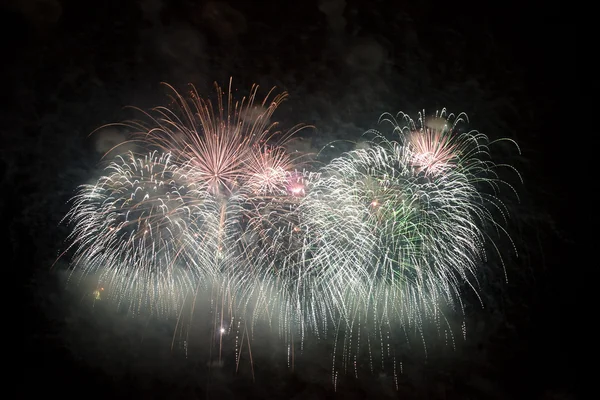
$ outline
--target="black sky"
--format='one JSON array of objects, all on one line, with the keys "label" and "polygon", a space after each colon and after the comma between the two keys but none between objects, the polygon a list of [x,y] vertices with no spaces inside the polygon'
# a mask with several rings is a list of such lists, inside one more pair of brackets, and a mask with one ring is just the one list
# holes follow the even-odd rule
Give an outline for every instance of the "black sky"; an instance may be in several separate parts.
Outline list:
[{"label": "black sky", "polygon": [[[406,101],[432,101],[434,107],[451,95],[443,92],[450,78],[459,89],[476,80],[483,94],[476,119],[487,128],[510,126],[510,132],[487,132],[493,135],[515,137],[524,149],[520,166],[525,179],[522,213],[529,215],[521,242],[529,256],[531,273],[505,290],[516,306],[507,310],[506,325],[514,326],[515,334],[489,357],[506,363],[505,371],[489,378],[502,388],[506,398],[575,398],[579,367],[575,356],[585,345],[580,342],[578,302],[582,286],[578,271],[581,254],[574,237],[579,219],[572,216],[577,205],[573,164],[564,164],[574,150],[577,96],[578,84],[575,25],[570,27],[558,4],[526,5],[522,2],[346,1],[346,29],[334,35],[316,0],[300,2],[226,2],[242,16],[248,29],[231,37],[194,15],[206,2],[177,0],[168,2],[155,23],[146,21],[136,1],[12,0],[0,7],[5,82],[0,113],[1,152],[0,166],[2,218],[7,236],[4,260],[8,298],[5,326],[7,352],[13,355],[8,367],[14,375],[7,386],[16,398],[31,398],[37,393],[67,397],[165,398],[190,395],[173,381],[153,376],[149,387],[134,373],[116,378],[69,347],[64,331],[79,332],[61,319],[57,285],[48,271],[68,231],[58,225],[73,189],[92,175],[94,149],[86,135],[98,126],[124,117],[122,107],[134,102],[144,107],[159,104],[164,98],[160,80],[182,85],[191,81],[201,88],[209,88],[214,79],[223,84],[230,75],[242,86],[256,81],[282,85],[290,92],[291,125],[302,121],[335,129],[343,104],[337,104],[338,117],[319,110],[317,119],[307,98],[347,99],[352,82],[362,82],[387,109],[365,111],[366,118],[353,123],[361,128],[373,127],[378,113],[406,106],[390,103],[401,90]],[[261,373],[282,380],[284,388],[272,391],[232,380],[228,393],[233,398],[325,398],[332,388],[308,388],[305,378],[269,365],[261,367]],[[374,38],[388,50],[385,72],[352,70],[343,59],[357,39]],[[171,57],[155,51],[162,38],[185,25],[202,38],[201,50],[193,54],[187,36],[169,42]],[[463,382],[454,382],[453,398],[481,398]],[[352,381],[344,390],[344,397],[364,398],[369,391]],[[457,89],[452,100],[461,105],[471,105],[467,90]],[[198,397],[208,396],[203,375],[193,392]],[[408,32],[417,32],[418,48],[411,47]],[[434,88],[439,98],[430,98],[421,88]],[[388,88],[379,94],[371,83],[376,81]],[[393,87],[403,81],[407,87]],[[173,45],[184,42],[180,50]],[[410,70],[413,61],[418,71]]]}]

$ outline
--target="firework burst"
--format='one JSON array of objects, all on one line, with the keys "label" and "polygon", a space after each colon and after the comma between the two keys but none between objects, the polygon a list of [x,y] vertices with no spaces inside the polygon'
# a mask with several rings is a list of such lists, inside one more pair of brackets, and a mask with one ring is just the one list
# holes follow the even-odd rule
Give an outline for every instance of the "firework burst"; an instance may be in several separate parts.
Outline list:
[{"label": "firework burst", "polygon": [[293,214],[302,193],[302,173],[295,172],[299,157],[289,157],[284,148],[299,126],[284,134],[276,130],[277,123],[271,122],[273,112],[286,97],[285,92],[269,100],[272,90],[260,104],[256,102],[257,86],[251,89],[249,97],[234,101],[231,85],[226,99],[218,85],[216,103],[200,97],[193,87],[186,98],[173,90],[171,107],[157,107],[144,114],[145,120],[122,123],[133,131],[133,139],[149,150],[149,154],[120,156],[112,162],[96,184],[81,187],[67,218],[73,227],[69,249],[75,249],[74,266],[86,275],[98,275],[98,287],[107,288],[102,297],[124,304],[134,313],[149,309],[153,314],[174,314],[181,318],[185,299],[210,298],[215,317],[215,332],[225,319],[256,320],[260,316],[272,314],[281,281],[279,261],[286,258],[295,239],[297,224]]},{"label": "firework burst", "polygon": [[215,274],[209,264],[200,261],[211,257],[204,233],[211,222],[210,218],[211,199],[203,193],[207,191],[198,183],[189,182],[187,168],[173,165],[171,155],[153,152],[143,157],[133,155],[119,156],[106,168],[106,173],[94,185],[83,185],[73,200],[73,206],[66,217],[74,228],[70,236],[71,247],[75,248],[74,265],[82,270],[84,275],[93,274],[97,276],[98,286],[106,289],[105,297],[126,305],[134,313],[148,308],[152,313],[162,314],[178,309],[186,296],[201,280],[207,280]]},{"label": "firework burst", "polygon": [[346,364],[356,360],[360,339],[373,351],[372,343],[380,343],[382,358],[394,336],[412,327],[423,335],[425,324],[431,322],[454,342],[453,328],[445,315],[447,309],[463,311],[464,290],[478,294],[478,269],[487,262],[489,249],[497,250],[492,235],[494,231],[510,237],[503,227],[508,212],[499,196],[503,187],[515,190],[499,178],[497,169],[505,166],[495,164],[490,158],[490,140],[476,131],[459,132],[459,124],[467,119],[464,113],[456,118],[442,110],[431,120],[420,114],[421,126],[401,112],[398,119],[384,113],[382,121],[392,124],[393,140],[374,130],[368,148],[351,151],[333,160],[319,171],[316,178],[303,188],[303,195],[295,209],[296,225],[301,236],[301,245],[289,252],[283,275],[286,279],[281,312],[288,324],[284,329],[298,332],[303,338],[307,330],[322,336],[343,334],[343,359]]},{"label": "firework burst", "polygon": [[99,287],[108,288],[108,296],[135,311],[148,307],[154,314],[181,312],[185,299],[209,292],[216,333],[222,331],[224,324],[251,329],[259,318],[277,326],[288,343],[311,332],[318,337],[343,334],[342,360],[355,363],[361,344],[366,344],[370,353],[377,342],[383,358],[394,334],[412,328],[422,333],[425,322],[432,321],[442,332],[453,334],[445,315],[447,309],[462,311],[464,290],[479,291],[478,269],[486,263],[490,248],[495,249],[493,233],[507,234],[504,228],[508,213],[499,195],[504,188],[514,189],[500,178],[490,154],[491,141],[477,131],[463,132],[460,125],[467,120],[465,113],[455,116],[443,110],[428,118],[423,111],[416,122],[404,113],[383,115],[381,121],[392,125],[392,138],[372,129],[369,146],[340,155],[315,173],[298,169],[299,161],[285,152],[285,146],[297,129],[282,134],[270,119],[286,93],[256,102],[257,86],[242,100],[234,101],[230,84],[227,97],[217,85],[217,102],[205,101],[192,87],[187,98],[173,90],[172,107],[158,107],[145,114],[146,120],[125,123],[150,150],[149,154],[120,156],[112,162],[96,184],[82,186],[67,217],[73,227],[69,248],[74,248],[74,264],[87,274],[97,274]]},{"label": "firework burst", "polygon": [[156,107],[148,113],[144,112],[147,118],[143,121],[131,121],[124,124],[136,132],[134,136],[143,143],[152,145],[172,154],[177,162],[189,164],[193,179],[206,182],[213,194],[226,196],[245,186],[248,180],[259,175],[268,177],[282,168],[289,167],[292,160],[282,151],[284,146],[301,127],[296,127],[284,134],[277,129],[278,123],[271,121],[272,115],[288,94],[284,92],[276,95],[271,99],[273,88],[259,104],[256,99],[258,86],[253,86],[248,97],[244,97],[238,101],[234,99],[230,80],[229,90],[225,100],[223,90],[216,84],[217,100],[213,102],[200,96],[194,87],[189,90],[189,94],[186,98],[169,85],[166,86],[172,91],[172,107]]}]

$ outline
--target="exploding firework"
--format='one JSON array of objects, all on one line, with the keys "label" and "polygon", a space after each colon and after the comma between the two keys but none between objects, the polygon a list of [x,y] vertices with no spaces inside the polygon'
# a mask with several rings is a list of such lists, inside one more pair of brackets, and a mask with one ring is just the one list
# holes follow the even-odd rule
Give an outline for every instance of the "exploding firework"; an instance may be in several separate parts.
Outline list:
[{"label": "exploding firework", "polygon": [[285,92],[269,100],[270,92],[260,104],[256,104],[257,86],[253,87],[248,98],[235,102],[230,88],[225,102],[222,90],[217,85],[217,99],[215,103],[200,97],[193,87],[186,98],[173,90],[171,107],[157,107],[144,114],[145,120],[122,123],[134,131],[133,138],[151,153],[144,156],[131,154],[117,157],[96,184],[83,186],[73,201],[73,206],[67,217],[73,227],[69,249],[75,249],[74,267],[86,275],[94,274],[103,290],[102,299],[112,299],[136,312],[149,309],[153,314],[181,314],[186,299],[209,298],[219,319],[239,317],[251,320],[270,313],[277,295],[280,276],[278,263],[290,250],[297,228],[293,214],[302,193],[302,173],[294,172],[300,161],[285,152],[285,147],[298,128],[282,134],[271,120],[272,114],[285,97]]},{"label": "exploding firework", "polygon": [[383,359],[393,334],[413,327],[422,334],[425,322],[433,322],[440,331],[453,335],[445,310],[462,310],[465,289],[478,293],[478,269],[486,263],[490,248],[495,249],[493,234],[499,232],[510,238],[504,227],[508,212],[500,197],[503,188],[515,189],[500,178],[490,154],[491,143],[484,134],[459,129],[467,115],[454,116],[443,110],[430,117],[420,114],[416,122],[405,114],[384,114],[380,120],[391,124],[393,139],[375,130],[368,146],[341,155],[316,172],[303,171],[285,149],[295,130],[282,135],[270,119],[286,94],[256,103],[256,86],[247,98],[235,102],[230,87],[227,98],[218,86],[216,104],[202,98],[193,88],[187,98],[174,91],[172,107],[158,107],[145,114],[145,121],[127,122],[138,140],[150,149],[150,154],[121,156],[114,160],[96,184],[82,186],[67,217],[73,227],[70,248],[74,248],[74,266],[98,278],[98,295],[114,299],[135,311],[147,307],[155,313],[180,312],[186,299],[205,291],[214,311],[215,334],[220,338],[225,321],[231,326],[250,328],[260,319],[276,325],[288,343],[309,333],[322,337],[343,335],[343,361],[355,360],[361,344],[366,344],[369,354],[378,342]]},{"label": "exploding firework", "polygon": [[248,97],[244,97],[238,101],[234,99],[230,80],[229,90],[225,100],[223,90],[216,84],[217,100],[213,102],[200,96],[193,86],[186,98],[173,88],[167,85],[172,92],[172,107],[157,107],[145,114],[147,118],[142,121],[131,121],[124,124],[135,131],[134,136],[144,144],[156,146],[166,152],[172,153],[175,161],[189,165],[194,180],[206,182],[213,194],[227,196],[241,188],[263,184],[269,185],[269,180],[281,175],[281,171],[290,169],[293,161],[283,150],[285,145],[301,127],[294,128],[286,133],[277,130],[278,123],[270,121],[274,112],[288,95],[284,91],[271,99],[272,89],[260,104],[256,100],[258,86],[253,86]]},{"label": "exploding firework", "polygon": [[514,191],[513,187],[499,178],[497,169],[504,166],[495,164],[490,158],[490,140],[476,131],[459,132],[459,125],[467,116],[447,115],[443,109],[433,120],[420,116],[420,126],[402,112],[397,119],[386,113],[381,120],[392,124],[394,139],[389,139],[379,132],[369,131],[374,136],[368,148],[351,151],[333,160],[319,171],[318,178],[312,181],[295,211],[303,243],[294,252],[294,261],[286,264],[285,320],[292,322],[287,328],[303,337],[306,329],[324,337],[330,332],[344,335],[343,362],[356,361],[357,347],[349,347],[353,339],[366,342],[371,353],[374,343],[380,343],[382,357],[393,338],[393,331],[402,336],[407,329],[414,328],[423,335],[426,323],[434,323],[440,332],[453,337],[453,328],[445,315],[448,309],[463,311],[464,290],[479,293],[478,269],[487,262],[489,250],[496,249],[492,233],[499,232],[511,239],[503,227],[508,212],[499,196],[502,186]]},{"label": "exploding firework", "polygon": [[176,310],[181,306],[185,297],[195,288],[199,281],[206,281],[215,275],[210,263],[203,261],[211,258],[210,240],[206,239],[206,233],[214,223],[211,218],[211,209],[215,206],[201,183],[189,181],[187,168],[173,164],[171,155],[153,152],[143,157],[138,157],[131,153],[126,156],[118,156],[106,169],[106,173],[93,185],[83,185],[73,200],[73,206],[66,217],[74,228],[69,238],[75,251],[73,264],[81,269],[84,275],[92,275],[98,280],[98,286],[106,289],[105,298],[114,300],[135,312],[146,309],[153,313],[163,314]]}]

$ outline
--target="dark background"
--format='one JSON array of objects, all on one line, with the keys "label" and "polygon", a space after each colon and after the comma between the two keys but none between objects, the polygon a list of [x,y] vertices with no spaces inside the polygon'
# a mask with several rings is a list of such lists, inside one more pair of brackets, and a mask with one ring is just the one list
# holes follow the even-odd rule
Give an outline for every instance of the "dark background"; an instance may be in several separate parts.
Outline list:
[{"label": "dark background", "polygon": [[[77,186],[97,177],[98,143],[88,136],[95,128],[130,116],[123,106],[149,107],[165,103],[163,80],[180,88],[192,81],[201,93],[211,96],[214,80],[225,86],[232,75],[235,88],[246,89],[257,82],[264,90],[274,85],[291,95],[275,116],[287,127],[307,122],[316,128],[302,134],[307,147],[318,150],[333,139],[357,140],[364,131],[375,126],[381,112],[433,110],[443,107],[469,113],[471,126],[493,137],[511,137],[519,142],[523,154],[508,161],[520,169],[526,183],[519,187],[522,203],[513,205],[514,217],[510,227],[521,256],[508,262],[509,283],[493,277],[483,289],[490,306],[468,311],[475,332],[458,351],[434,353],[426,360],[410,352],[397,391],[385,376],[345,377],[336,388],[340,398],[576,398],[580,344],[576,301],[581,283],[573,213],[576,164],[566,162],[575,151],[574,108],[578,88],[575,29],[555,3],[529,7],[521,2],[347,1],[336,15],[315,1],[231,1],[208,4],[199,0],[174,0],[153,8],[159,1],[10,0],[0,8],[3,51],[3,102],[0,110],[1,154],[0,165],[2,220],[5,233],[5,342],[14,378],[5,384],[12,399],[45,396],[108,398],[322,398],[333,395],[329,357],[309,352],[296,370],[257,355],[254,384],[246,371],[238,374],[227,366],[207,368],[205,363],[170,352],[170,326],[140,327],[131,322],[118,322],[108,309],[91,312],[66,289],[60,273],[49,271],[69,231],[59,223]],[[139,346],[130,338],[146,330],[156,333],[156,341]],[[285,357],[285,348],[271,353]]]}]

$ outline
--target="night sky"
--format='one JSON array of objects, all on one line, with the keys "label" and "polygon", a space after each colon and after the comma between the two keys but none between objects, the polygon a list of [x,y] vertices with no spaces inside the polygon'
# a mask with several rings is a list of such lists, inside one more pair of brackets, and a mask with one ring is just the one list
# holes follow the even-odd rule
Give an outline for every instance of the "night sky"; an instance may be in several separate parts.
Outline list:
[{"label": "night sky", "polygon": [[[130,0],[90,2],[74,0],[7,0],[0,8],[4,100],[0,109],[0,161],[1,213],[4,230],[5,329],[8,376],[7,398],[59,397],[64,398],[237,398],[318,398],[577,399],[578,353],[586,346],[577,335],[587,321],[578,322],[581,264],[574,234],[576,219],[574,164],[566,164],[577,134],[576,89],[575,31],[552,2],[530,9],[521,2],[480,2],[316,0],[297,2],[275,1]],[[418,345],[406,350],[398,390],[386,374],[342,374],[335,391],[331,381],[330,343],[309,342],[294,371],[286,365],[286,345],[278,346],[277,336],[263,331],[256,339],[253,372],[244,361],[236,374],[233,349],[222,366],[207,363],[212,341],[201,334],[183,351],[178,343],[171,349],[174,325],[168,321],[135,319],[105,304],[93,307],[83,300],[87,287],[66,284],[64,271],[51,267],[64,247],[69,230],[61,221],[78,186],[97,178],[104,144],[92,132],[100,126],[132,117],[130,105],[144,109],[167,103],[164,81],[183,91],[190,82],[205,96],[213,96],[215,81],[226,87],[231,76],[236,89],[247,90],[256,82],[264,93],[274,86],[290,95],[274,116],[287,129],[303,122],[314,127],[300,133],[305,148],[317,152],[331,141],[343,141],[336,151],[348,151],[366,130],[376,127],[380,113],[403,111],[413,115],[424,109],[431,112],[442,107],[469,114],[470,126],[494,138],[507,137],[517,141],[523,153],[506,160],[520,170],[525,182],[517,187],[521,202],[509,201],[512,217],[508,227],[520,257],[507,257],[508,284],[501,270],[484,274],[482,309],[475,298],[467,298],[468,335],[454,351],[432,342],[427,359]]]}]

